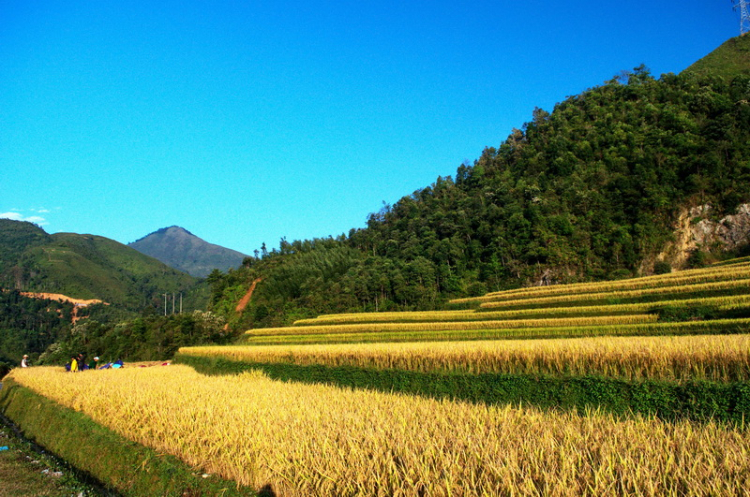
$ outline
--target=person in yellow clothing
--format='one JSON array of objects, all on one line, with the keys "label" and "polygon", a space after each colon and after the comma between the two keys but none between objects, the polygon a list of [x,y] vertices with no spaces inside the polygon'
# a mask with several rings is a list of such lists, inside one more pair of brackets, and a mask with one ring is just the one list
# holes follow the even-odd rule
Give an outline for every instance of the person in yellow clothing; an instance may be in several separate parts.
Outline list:
[{"label": "person in yellow clothing", "polygon": [[70,368],[70,372],[78,372],[79,368],[77,359],[74,355],[71,359]]}]

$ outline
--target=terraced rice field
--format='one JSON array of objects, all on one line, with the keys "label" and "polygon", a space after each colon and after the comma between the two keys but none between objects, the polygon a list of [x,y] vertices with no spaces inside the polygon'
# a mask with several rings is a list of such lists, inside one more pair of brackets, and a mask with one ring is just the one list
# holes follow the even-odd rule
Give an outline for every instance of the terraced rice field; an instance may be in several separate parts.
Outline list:
[{"label": "terraced rice field", "polygon": [[678,308],[701,307],[714,307],[718,310],[723,311],[750,309],[750,294],[713,297],[704,297],[674,300],[665,300],[627,304],[607,304],[591,306],[576,306],[545,308],[541,309],[536,308],[495,311],[497,310],[476,309],[449,311],[387,312],[321,315],[315,318],[295,321],[294,326],[311,326],[368,323],[450,322],[457,321],[501,320],[520,319],[546,319],[568,317],[599,316],[616,316],[633,314],[654,313],[666,306]]},{"label": "terraced rice field", "polygon": [[501,320],[487,320],[451,322],[388,323],[350,324],[308,326],[300,327],[266,328],[250,331],[246,334],[253,336],[267,336],[313,334],[357,333],[371,333],[439,331],[478,330],[495,330],[509,328],[548,328],[561,327],[651,323],[657,321],[658,316],[654,314],[634,314],[627,315],[560,318]]},{"label": "terraced rice field", "polygon": [[480,297],[456,299],[451,302],[456,303],[479,302],[522,299],[527,296],[540,297],[565,294],[569,295],[585,293],[611,293],[640,290],[654,290],[658,293],[668,293],[670,287],[683,287],[689,291],[693,291],[696,286],[711,283],[750,279],[750,263],[743,263],[725,266],[697,269],[667,274],[610,282],[583,283],[571,285],[558,285],[538,287],[522,288],[498,292],[492,292]]},{"label": "terraced rice field", "polygon": [[657,322],[637,324],[561,326],[557,327],[467,329],[450,328],[442,330],[363,331],[358,333],[350,333],[342,331],[327,333],[294,333],[297,329],[285,329],[285,333],[270,335],[246,335],[245,343],[249,345],[282,344],[357,343],[434,341],[477,340],[491,339],[498,340],[516,339],[569,338],[604,336],[649,336],[672,335],[725,334],[746,333],[750,327],[750,318],[707,320],[678,322]]},{"label": "terraced rice field", "polygon": [[[479,297],[453,300],[451,304],[474,307],[470,309],[440,311],[372,313],[329,315],[298,321],[289,327],[247,330],[246,340],[248,344],[315,343],[502,339],[637,335],[742,333],[750,328],[742,318],[750,317],[750,264],[744,259],[732,264],[621,281],[525,288],[492,293]],[[714,315],[707,319],[700,317],[700,323],[665,324],[661,315],[665,308],[687,311],[698,308],[711,309]],[[685,320],[696,318],[688,315]]]},{"label": "terraced rice field", "polygon": [[269,486],[278,495],[489,495],[742,495],[750,485],[750,438],[745,420],[750,416],[750,262],[743,260],[715,267],[623,281],[511,290],[452,302],[463,309],[421,312],[324,315],[281,328],[248,330],[241,344],[219,347],[185,347],[174,360],[187,365],[69,376],[56,369],[15,370],[13,379],[60,403],[82,412],[134,441],[177,456],[202,471],[218,474],[253,489]]},{"label": "terraced rice field", "polygon": [[299,496],[362,495],[541,495],[564,496],[629,494],[644,495],[741,495],[746,488],[750,465],[750,439],[744,429],[714,423],[666,422],[637,416],[622,420],[597,410],[583,413],[545,412],[534,409],[443,401],[410,396],[272,381],[256,373],[233,376],[205,377],[185,366],[116,370],[70,376],[58,368],[13,371],[13,379],[61,404],[83,412],[122,435],[164,453],[175,454],[198,469],[257,489],[268,485],[279,495]]},{"label": "terraced rice field", "polygon": [[679,381],[706,380],[729,382],[750,380],[750,335],[731,335],[643,337],[636,339],[629,337],[605,337],[574,339],[438,342],[350,344],[251,346],[208,346],[183,348],[180,353],[201,357],[223,357],[235,361],[261,363],[284,363],[300,365],[352,366],[366,368],[449,372],[572,375],[599,375],[630,379],[662,379]]}]

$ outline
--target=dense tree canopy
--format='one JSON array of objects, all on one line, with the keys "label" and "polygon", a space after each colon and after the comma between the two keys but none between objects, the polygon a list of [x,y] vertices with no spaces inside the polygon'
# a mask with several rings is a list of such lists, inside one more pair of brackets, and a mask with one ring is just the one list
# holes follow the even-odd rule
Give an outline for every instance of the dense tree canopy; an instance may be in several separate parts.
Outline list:
[{"label": "dense tree canopy", "polygon": [[[655,257],[671,239],[679,209],[710,203],[716,215],[731,213],[750,196],[750,78],[742,75],[728,82],[718,77],[667,74],[656,80],[644,66],[557,104],[551,113],[535,108],[531,121],[515,131],[497,148],[487,148],[473,164],[461,164],[454,177],[444,177],[369,216],[366,227],[337,238],[289,242],[282,240],[279,249],[246,260],[245,268],[214,278],[213,304],[242,327],[278,324],[318,313],[371,310],[435,308],[451,297],[472,295],[537,282],[563,282],[624,277],[653,272]],[[243,316],[233,316],[232,307],[254,279],[263,278]]]},{"label": "dense tree canopy", "polygon": [[0,292],[0,379],[10,368],[18,366],[23,355],[28,354],[32,364],[54,364],[61,365],[69,361],[70,357],[82,353],[89,359],[99,355],[104,360],[161,360],[170,358],[180,346],[228,342],[236,337],[224,329],[225,318],[210,312],[194,311],[189,313],[162,315],[147,307],[143,315],[134,319],[117,320],[110,314],[96,311],[105,310],[107,306],[98,305],[77,309],[78,320],[73,322],[73,304],[47,299],[28,298],[17,291]]},{"label": "dense tree canopy", "polygon": [[18,366],[23,355],[28,353],[34,360],[49,346],[65,335],[70,329],[73,304],[50,300],[34,299],[25,297],[16,291],[0,291],[0,377],[11,367]]}]

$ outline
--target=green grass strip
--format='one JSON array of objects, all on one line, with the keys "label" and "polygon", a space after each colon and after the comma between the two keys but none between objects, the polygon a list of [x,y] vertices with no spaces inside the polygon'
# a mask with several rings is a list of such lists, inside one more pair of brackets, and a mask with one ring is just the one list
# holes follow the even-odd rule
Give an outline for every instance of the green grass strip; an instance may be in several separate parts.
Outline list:
[{"label": "green grass strip", "polygon": [[511,404],[532,406],[544,409],[561,409],[581,411],[592,408],[599,408],[623,416],[633,413],[656,416],[665,420],[689,419],[703,422],[710,420],[740,424],[750,417],[750,382],[722,383],[696,381],[679,384],[665,381],[635,381],[593,376],[568,377],[495,374],[470,374],[426,372],[358,368],[349,366],[329,367],[318,365],[303,366],[290,364],[237,362],[221,358],[198,357],[177,353],[173,362],[189,365],[204,374],[237,374],[249,370],[261,370],[275,380],[309,383],[326,383],[348,388],[359,388],[489,404]]},{"label": "green grass strip", "polygon": [[194,469],[173,456],[162,454],[126,439],[93,421],[86,415],[64,407],[7,378],[0,389],[0,411],[23,431],[24,436],[34,441],[78,469],[88,474],[112,490],[128,496],[218,496],[261,495],[246,489],[238,490],[236,482],[219,479],[216,475],[205,478]]}]

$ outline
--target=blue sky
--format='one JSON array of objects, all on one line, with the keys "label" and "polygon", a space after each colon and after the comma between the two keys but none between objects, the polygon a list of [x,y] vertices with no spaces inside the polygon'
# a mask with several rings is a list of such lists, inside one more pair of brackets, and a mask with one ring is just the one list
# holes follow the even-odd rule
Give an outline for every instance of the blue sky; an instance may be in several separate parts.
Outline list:
[{"label": "blue sky", "polygon": [[739,18],[730,0],[613,2],[574,0],[562,3],[489,1],[241,1],[58,1],[0,0],[0,217],[34,221],[48,232],[92,233],[128,243],[166,226],[179,225],[208,241],[250,254],[264,242],[273,249],[284,236],[288,241],[341,234],[365,225],[367,215],[455,171],[463,161],[473,162],[487,146],[499,146],[513,129],[530,120],[535,105],[551,112],[555,103],[644,63],[656,75],[680,71],[739,33]]}]

